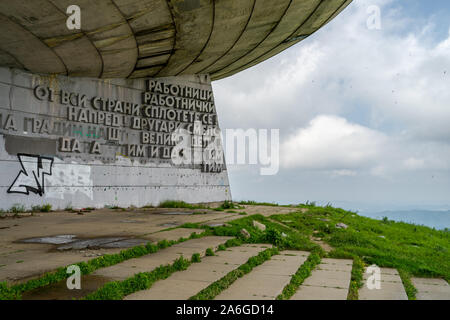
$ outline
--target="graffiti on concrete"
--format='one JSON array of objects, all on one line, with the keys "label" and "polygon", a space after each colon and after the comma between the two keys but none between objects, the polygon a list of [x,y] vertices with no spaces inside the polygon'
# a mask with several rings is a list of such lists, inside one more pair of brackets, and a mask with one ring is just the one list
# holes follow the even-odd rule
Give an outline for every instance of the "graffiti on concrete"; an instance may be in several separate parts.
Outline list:
[{"label": "graffiti on concrete", "polygon": [[20,162],[22,169],[19,173],[14,181],[7,191],[9,193],[15,193],[28,195],[32,192],[41,196],[45,193],[45,176],[47,175],[51,176],[52,174],[53,158],[24,154],[17,154],[18,158]]}]

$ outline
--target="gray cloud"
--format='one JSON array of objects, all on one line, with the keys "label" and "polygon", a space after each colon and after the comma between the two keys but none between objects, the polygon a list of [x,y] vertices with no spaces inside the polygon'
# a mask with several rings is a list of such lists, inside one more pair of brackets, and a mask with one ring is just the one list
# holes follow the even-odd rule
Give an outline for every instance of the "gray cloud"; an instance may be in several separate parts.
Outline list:
[{"label": "gray cloud", "polygon": [[[258,171],[249,170],[245,174],[241,167],[237,176],[230,172],[234,196],[243,196],[252,183],[266,183],[294,197],[295,191],[285,176],[307,177],[319,180],[318,186],[331,181],[340,188],[353,189],[352,180],[363,186],[388,184],[391,195],[398,194],[404,202],[420,197],[425,201],[436,200],[436,195],[447,201],[450,188],[450,32],[445,38],[436,40],[430,36],[434,28],[433,20],[417,20],[404,16],[401,10],[391,7],[392,1],[360,1],[353,3],[342,15],[311,37],[294,47],[266,62],[233,77],[213,83],[222,128],[280,128],[282,170],[279,177],[248,179]],[[382,30],[369,30],[366,25],[368,5],[380,4],[382,15]],[[307,192],[325,199],[341,195],[340,200],[354,200],[355,193],[336,192],[324,186]],[[361,199],[390,198],[385,191],[368,189]],[[430,186],[425,190],[411,186],[407,179]],[[439,184],[435,180],[430,184],[428,177],[440,177]],[[410,187],[410,194],[403,191]]]}]

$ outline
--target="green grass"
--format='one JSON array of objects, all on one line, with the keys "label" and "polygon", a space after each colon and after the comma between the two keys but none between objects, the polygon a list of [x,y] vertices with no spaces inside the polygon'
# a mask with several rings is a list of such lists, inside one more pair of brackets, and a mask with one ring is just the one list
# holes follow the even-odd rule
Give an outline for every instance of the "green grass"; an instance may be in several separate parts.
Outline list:
[{"label": "green grass", "polygon": [[288,300],[295,294],[297,290],[307,277],[308,278],[311,274],[311,273],[320,262],[324,252],[319,249],[317,249],[309,255],[307,259],[299,268],[296,273],[292,276],[289,284],[285,286],[282,293],[277,297],[277,300]]},{"label": "green grass", "polygon": [[[329,257],[342,258],[349,258],[360,257],[367,265],[375,264],[380,267],[390,267],[405,271],[414,276],[431,277],[441,277],[449,281],[450,274],[450,232],[437,230],[423,226],[386,220],[380,221],[360,216],[353,212],[347,211],[329,206],[321,207],[309,204],[300,206],[298,208],[309,208],[306,213],[299,212],[288,214],[271,216],[271,218],[281,222],[307,236],[312,236],[314,231],[319,231],[315,236],[321,238],[335,249],[329,253]],[[340,222],[348,225],[348,229],[339,229],[334,226]]]},{"label": "green grass", "polygon": [[411,281],[411,276],[407,271],[400,269],[398,271],[400,276],[409,300],[416,300],[417,289],[416,289]]},{"label": "green grass", "polygon": [[40,205],[33,206],[31,207],[31,211],[34,212],[51,212],[52,208],[52,205],[50,204],[46,204],[39,206]]},{"label": "green grass", "polygon": [[[183,225],[182,227],[203,228],[207,228],[213,235],[220,236],[232,236],[237,238],[246,243],[265,243],[272,244],[281,248],[286,249],[311,251],[319,246],[311,242],[309,238],[289,228],[283,226],[268,219],[261,215],[252,215],[227,222],[228,226],[224,226],[212,228],[198,224]],[[266,226],[266,230],[262,231],[253,226],[253,220],[260,222]],[[240,233],[240,229],[245,229],[249,232],[251,236],[249,239],[245,239]],[[283,232],[287,236],[285,237],[281,236]]]},{"label": "green grass", "polygon": [[215,254],[213,250],[211,249],[213,248],[207,248],[205,254],[207,256],[214,256]]},{"label": "green grass", "polygon": [[196,210],[194,209],[207,209],[207,207],[200,205],[195,205],[189,204],[183,201],[167,200],[162,202],[161,202],[158,207],[161,208],[175,208],[180,209],[180,208]]},{"label": "green grass", "polygon": [[14,204],[9,210],[8,212],[16,214],[25,212],[26,210],[25,206],[18,204]]},{"label": "green grass", "polygon": [[253,268],[263,263],[268,260],[274,255],[279,253],[277,248],[271,248],[265,250],[261,252],[256,256],[252,257],[244,264],[240,266],[236,269],[230,272],[222,278],[208,286],[208,287],[202,290],[197,294],[188,299],[190,300],[212,300],[223,291],[226,289],[239,278],[252,271]]},{"label": "green grass", "polygon": [[[190,238],[198,238],[205,235],[228,236],[236,237],[219,246],[218,250],[224,250],[228,247],[241,245],[245,243],[265,243],[273,245],[277,248],[265,250],[265,255],[255,257],[190,299],[212,299],[225,289],[238,278],[247,273],[254,267],[270,258],[277,249],[303,250],[312,252],[307,260],[297,271],[278,299],[289,299],[317,265],[322,257],[354,259],[348,300],[358,300],[358,291],[362,285],[364,266],[374,264],[380,267],[396,268],[399,272],[409,299],[415,300],[416,290],[411,282],[411,276],[428,277],[440,277],[450,281],[450,232],[446,230],[439,231],[431,228],[404,223],[398,223],[384,219],[380,221],[360,216],[356,213],[328,206],[320,207],[313,202],[304,205],[295,206],[299,211],[287,214],[273,215],[268,218],[261,215],[242,216],[241,218],[227,222],[226,226],[210,227],[197,223],[189,223],[179,227],[204,229],[204,233],[200,235],[193,233]],[[139,274],[125,281],[108,283],[104,288],[89,297],[97,299],[116,299],[142,288],[147,288],[157,281],[190,264],[201,261],[199,254],[194,254],[189,261],[179,261],[177,265],[162,266],[153,272]],[[156,245],[141,246],[126,250],[114,255],[107,255],[85,262],[78,263],[83,274],[88,274],[100,268],[106,267],[129,259],[139,257],[187,240],[181,237],[178,241],[161,241]],[[9,287],[4,283],[0,283],[0,299],[18,299],[23,292],[67,279],[66,268],[60,268],[54,272],[46,274],[38,279],[31,280],[23,284]],[[177,201],[166,201],[160,206],[172,208],[205,209]],[[313,236],[318,237],[335,248],[327,254],[316,244],[309,239]],[[266,230],[262,231],[252,225],[254,220],[266,225]],[[250,234],[250,238],[244,238],[239,232],[245,228]],[[347,224],[347,229],[336,228],[337,223]],[[205,254],[214,255],[213,249],[208,249]],[[218,211],[223,211],[228,204],[223,204]]]},{"label": "green grass", "polygon": [[363,286],[363,276],[365,268],[365,264],[360,257],[356,256],[353,261],[350,286],[348,295],[347,300],[358,300],[359,296],[358,291],[359,293],[359,289]]},{"label": "green grass", "polygon": [[249,200],[247,201],[240,201],[239,204],[242,205],[251,205],[266,206],[270,206],[275,207],[280,205],[276,203],[260,202],[258,202]]}]

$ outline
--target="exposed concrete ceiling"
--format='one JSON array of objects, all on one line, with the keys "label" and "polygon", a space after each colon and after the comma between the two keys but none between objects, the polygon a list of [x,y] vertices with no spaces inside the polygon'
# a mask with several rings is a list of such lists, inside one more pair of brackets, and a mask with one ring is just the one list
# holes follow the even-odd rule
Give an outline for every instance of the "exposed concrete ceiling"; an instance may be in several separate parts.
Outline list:
[{"label": "exposed concrete ceiling", "polygon": [[[36,73],[105,78],[134,78],[172,76],[187,74],[209,73],[214,80],[230,76],[265,60],[306,38],[340,13],[353,0],[94,0],[0,0],[0,65],[24,69]],[[67,16],[66,11],[72,3],[81,7],[81,30],[69,30],[66,25]]]}]

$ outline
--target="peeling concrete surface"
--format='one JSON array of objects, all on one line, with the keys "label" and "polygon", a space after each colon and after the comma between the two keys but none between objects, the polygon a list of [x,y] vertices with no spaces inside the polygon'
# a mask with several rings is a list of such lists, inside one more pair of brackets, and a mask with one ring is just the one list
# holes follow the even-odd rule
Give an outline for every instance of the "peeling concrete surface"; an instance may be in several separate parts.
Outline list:
[{"label": "peeling concrete surface", "polygon": [[[207,0],[184,1],[172,0],[117,0],[113,2],[82,0],[77,1],[82,13],[81,30],[69,30],[66,26],[66,8],[73,3],[68,0],[55,1],[39,0],[16,0],[12,2],[0,3],[0,27],[3,32],[0,36],[0,52],[6,52],[0,56],[0,65],[21,67],[35,73],[62,74],[74,76],[110,78],[169,76],[184,74],[211,73],[214,79],[220,79],[252,66],[293,45],[322,27],[343,10],[352,0],[330,0],[326,1],[312,0],[269,0],[251,1],[231,0],[214,2]],[[300,34],[305,36],[295,40]]]}]

